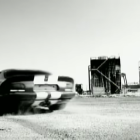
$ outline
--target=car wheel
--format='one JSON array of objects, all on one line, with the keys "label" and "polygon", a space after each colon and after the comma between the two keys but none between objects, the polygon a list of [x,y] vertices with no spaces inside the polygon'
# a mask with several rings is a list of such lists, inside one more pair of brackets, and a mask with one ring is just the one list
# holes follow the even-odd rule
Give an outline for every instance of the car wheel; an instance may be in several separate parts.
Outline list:
[{"label": "car wheel", "polygon": [[0,111],[0,116],[3,116],[4,115],[3,111]]}]

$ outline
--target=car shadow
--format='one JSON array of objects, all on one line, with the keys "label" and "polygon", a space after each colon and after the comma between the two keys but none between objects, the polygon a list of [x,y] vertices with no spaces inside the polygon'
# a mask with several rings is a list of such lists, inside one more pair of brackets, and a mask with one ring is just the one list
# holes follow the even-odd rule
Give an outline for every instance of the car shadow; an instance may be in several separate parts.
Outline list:
[{"label": "car shadow", "polygon": [[0,115],[1,116],[12,116],[10,115],[14,116],[18,116],[21,115],[19,116],[30,115],[43,114],[53,113],[51,112],[54,112],[48,109],[44,110],[46,109],[32,109],[28,110],[24,112],[20,110],[19,110],[15,113],[16,112],[5,113]]}]

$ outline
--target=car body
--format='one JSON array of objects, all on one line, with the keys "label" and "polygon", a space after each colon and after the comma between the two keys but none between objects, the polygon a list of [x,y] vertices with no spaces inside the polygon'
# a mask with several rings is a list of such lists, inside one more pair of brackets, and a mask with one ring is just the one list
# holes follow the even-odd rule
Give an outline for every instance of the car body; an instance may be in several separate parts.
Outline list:
[{"label": "car body", "polygon": [[32,70],[12,69],[9,69],[1,71],[0,76],[0,114],[11,113],[17,113],[19,110],[24,112],[30,109],[40,108],[41,109],[47,109],[47,108],[52,111],[55,110],[63,109],[66,105],[68,101],[72,99],[75,95],[74,88],[74,79],[70,77],[66,76],[62,76],[54,75],[48,72],[39,70]]}]

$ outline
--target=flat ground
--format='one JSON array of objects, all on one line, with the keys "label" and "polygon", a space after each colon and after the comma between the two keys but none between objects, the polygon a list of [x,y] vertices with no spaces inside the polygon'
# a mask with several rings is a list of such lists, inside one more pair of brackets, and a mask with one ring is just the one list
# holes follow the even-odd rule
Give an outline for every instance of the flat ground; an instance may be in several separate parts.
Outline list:
[{"label": "flat ground", "polygon": [[0,140],[6,140],[28,139],[36,140],[57,139],[84,140],[84,139],[88,140],[92,139],[96,140],[108,140],[106,139],[114,140],[116,139],[121,140],[125,140],[132,139],[130,140],[140,139],[140,97],[129,97],[107,98],[80,97],[76,97],[68,103],[65,109],[60,111],[56,111],[52,113],[38,114],[31,114],[12,116],[14,115],[9,115],[0,117]]}]

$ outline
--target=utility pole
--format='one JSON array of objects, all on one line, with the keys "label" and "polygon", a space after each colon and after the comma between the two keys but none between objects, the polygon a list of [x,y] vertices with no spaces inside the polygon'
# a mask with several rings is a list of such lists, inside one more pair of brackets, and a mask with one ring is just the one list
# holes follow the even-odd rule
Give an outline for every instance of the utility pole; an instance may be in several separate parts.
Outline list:
[{"label": "utility pole", "polygon": [[90,64],[88,67],[88,74],[89,86],[89,91],[91,90],[91,86],[90,75],[90,71],[91,73],[90,68]]}]

